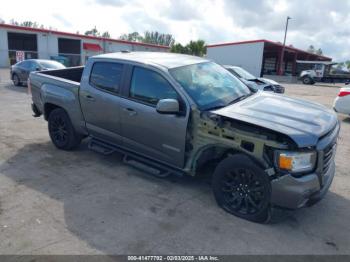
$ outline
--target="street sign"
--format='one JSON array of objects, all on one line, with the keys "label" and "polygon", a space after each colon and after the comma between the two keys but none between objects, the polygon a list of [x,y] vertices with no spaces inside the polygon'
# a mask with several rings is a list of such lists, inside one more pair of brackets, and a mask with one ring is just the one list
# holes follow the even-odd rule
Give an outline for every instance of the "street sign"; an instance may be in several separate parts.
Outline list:
[{"label": "street sign", "polygon": [[25,55],[24,51],[16,51],[16,62],[19,62],[25,60]]}]

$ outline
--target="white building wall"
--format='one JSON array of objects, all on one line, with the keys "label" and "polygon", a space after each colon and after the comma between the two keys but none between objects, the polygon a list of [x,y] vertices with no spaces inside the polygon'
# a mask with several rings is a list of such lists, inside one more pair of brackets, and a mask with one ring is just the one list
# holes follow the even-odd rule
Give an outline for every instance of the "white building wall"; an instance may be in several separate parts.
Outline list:
[{"label": "white building wall", "polygon": [[57,37],[54,35],[47,33],[39,33],[37,34],[38,54],[38,58],[41,59],[50,59],[50,56],[57,56],[58,54],[58,46]]},{"label": "white building wall", "polygon": [[251,43],[231,45],[211,47],[207,47],[207,58],[211,59],[217,63],[224,65],[229,65],[240,66],[254,75],[258,77],[260,76],[262,68],[263,56],[264,44],[262,41],[257,43]]},{"label": "white building wall", "polygon": [[0,28],[0,67],[8,67],[9,65],[9,60],[8,47],[8,43],[7,30]]},{"label": "white building wall", "polygon": [[145,51],[164,52],[168,52],[169,49],[141,45],[129,43],[122,43],[111,41],[107,41],[95,39],[90,39],[82,37],[76,36],[70,36],[55,34],[48,32],[29,32],[25,30],[18,30],[14,29],[0,28],[0,67],[9,67],[10,63],[9,59],[8,44],[8,38],[7,33],[8,31],[22,33],[37,34],[38,59],[50,59],[51,56],[59,56],[58,43],[58,39],[63,38],[81,40],[81,61],[84,65],[88,57],[96,55],[104,52],[102,51],[97,52],[89,50],[84,50],[83,43],[87,43],[98,44],[102,49],[105,53],[109,53],[121,51],[125,50],[134,51]]}]

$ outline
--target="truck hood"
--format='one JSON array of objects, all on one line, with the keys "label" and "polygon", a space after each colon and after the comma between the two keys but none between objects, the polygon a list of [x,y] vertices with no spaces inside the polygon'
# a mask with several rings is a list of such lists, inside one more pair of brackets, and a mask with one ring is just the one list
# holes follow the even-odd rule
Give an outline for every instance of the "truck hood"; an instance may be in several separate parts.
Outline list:
[{"label": "truck hood", "polygon": [[229,118],[260,126],[289,136],[299,147],[305,147],[314,146],[318,143],[319,138],[331,131],[337,125],[337,117],[334,112],[319,104],[289,97],[266,92],[259,92],[244,100],[220,109],[212,111],[212,113]]}]

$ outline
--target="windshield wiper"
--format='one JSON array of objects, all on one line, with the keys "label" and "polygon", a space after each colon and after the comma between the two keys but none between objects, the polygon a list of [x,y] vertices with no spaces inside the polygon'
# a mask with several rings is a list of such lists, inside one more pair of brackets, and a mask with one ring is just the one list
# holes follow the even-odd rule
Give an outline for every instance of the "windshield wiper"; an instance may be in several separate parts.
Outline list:
[{"label": "windshield wiper", "polygon": [[206,109],[204,110],[207,111],[208,111],[220,109],[226,106],[227,105],[219,105],[217,106],[210,107]]},{"label": "windshield wiper", "polygon": [[254,93],[252,91],[251,93],[244,95],[241,96],[233,100],[226,105],[229,105],[233,104],[235,103],[241,101],[250,96]]},{"label": "windshield wiper", "polygon": [[223,104],[215,106],[205,109],[205,111],[216,110],[227,106],[235,103],[245,99],[246,98],[254,94],[252,91],[251,93],[244,95],[241,96],[231,101],[227,104]]}]

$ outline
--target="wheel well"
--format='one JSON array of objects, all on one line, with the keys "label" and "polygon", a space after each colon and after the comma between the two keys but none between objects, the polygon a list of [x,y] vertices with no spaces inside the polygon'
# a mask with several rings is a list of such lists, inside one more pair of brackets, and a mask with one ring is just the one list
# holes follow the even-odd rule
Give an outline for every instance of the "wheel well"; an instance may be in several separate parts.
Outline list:
[{"label": "wheel well", "polygon": [[59,108],[63,108],[54,104],[48,103],[47,102],[44,106],[44,116],[45,120],[48,120],[49,116],[53,110]]},{"label": "wheel well", "polygon": [[220,161],[224,159],[230,154],[236,154],[240,152],[237,150],[232,149],[220,146],[212,146],[203,150],[199,153],[199,157],[197,159],[194,164],[194,168],[195,172],[196,173],[209,164],[213,167],[217,167],[216,166]]},{"label": "wheel well", "polygon": [[262,168],[265,169],[265,168],[262,163],[261,164],[258,160],[247,154],[242,151],[233,148],[229,148],[220,146],[212,146],[201,151],[201,152],[194,164],[194,170],[197,175],[202,169],[210,167],[214,170],[219,163],[224,159],[231,155],[239,154],[243,154],[249,158],[255,163]]}]

